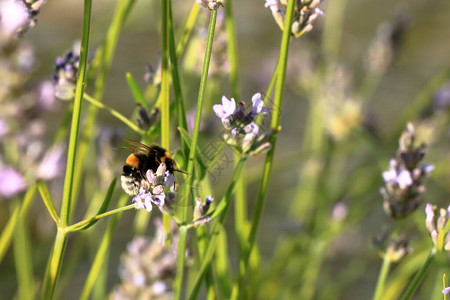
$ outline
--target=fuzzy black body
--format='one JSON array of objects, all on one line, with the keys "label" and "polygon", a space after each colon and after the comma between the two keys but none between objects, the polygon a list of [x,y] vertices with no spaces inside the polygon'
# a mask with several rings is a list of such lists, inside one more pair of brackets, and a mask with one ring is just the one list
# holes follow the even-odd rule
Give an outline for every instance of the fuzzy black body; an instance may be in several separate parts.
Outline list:
[{"label": "fuzzy black body", "polygon": [[122,187],[126,193],[132,196],[138,195],[142,179],[145,179],[145,175],[148,170],[156,172],[161,163],[166,163],[166,169],[172,174],[175,170],[175,163],[166,149],[157,145],[152,145],[148,146],[138,142],[130,140],[126,140],[134,147],[124,147],[124,149],[131,150],[133,153],[129,155],[123,168],[123,172],[121,178]]}]

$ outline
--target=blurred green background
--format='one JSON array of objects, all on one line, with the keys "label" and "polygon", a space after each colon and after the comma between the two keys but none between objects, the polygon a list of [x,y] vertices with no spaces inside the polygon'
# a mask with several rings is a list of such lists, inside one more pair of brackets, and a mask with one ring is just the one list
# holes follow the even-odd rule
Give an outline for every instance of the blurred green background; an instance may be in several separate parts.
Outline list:
[{"label": "blurred green background", "polygon": [[[329,0],[320,5],[326,13],[316,21],[313,31],[298,39],[292,40],[288,65],[287,83],[281,121],[283,129],[279,138],[267,204],[258,236],[263,270],[266,261],[272,258],[279,236],[301,232],[301,221],[287,216],[295,192],[302,163],[300,152],[308,108],[308,95],[301,91],[298,82],[307,80],[303,75],[308,63],[304,57],[319,57],[324,23],[331,14],[327,9],[331,2],[345,6],[342,36],[335,60],[349,69],[356,87],[362,83],[367,50],[380,23],[393,20],[397,14],[405,14],[409,21],[400,50],[392,66],[381,79],[365,108],[373,114],[382,140],[398,127],[398,118],[433,76],[450,67],[450,0],[427,1],[423,0],[405,1]],[[136,108],[125,79],[126,72],[131,72],[143,88],[145,84],[142,78],[147,63],[157,66],[160,46],[159,27],[159,1],[138,1],[122,33],[107,82],[103,101],[126,116],[130,116]],[[243,100],[249,102],[253,93],[265,91],[277,59],[281,36],[281,32],[274,21],[269,9],[264,8],[264,1],[234,1],[235,20],[238,33],[239,63]],[[361,201],[371,213],[344,231],[328,248],[327,279],[338,277],[356,255],[367,262],[365,272],[343,292],[341,299],[365,299],[372,295],[381,262],[369,239],[390,219],[383,213],[381,196],[375,187],[370,197],[350,201]],[[43,7],[38,17],[38,24],[23,37],[35,45],[37,66],[30,84],[37,83],[51,76],[55,57],[63,54],[81,34],[82,2],[73,0],[57,1],[50,0]],[[30,217],[36,276],[41,279],[56,229],[40,201],[35,201]],[[450,158],[447,150],[450,145],[446,127],[435,148],[431,148],[425,160],[436,165],[438,177],[429,181],[428,200],[445,205],[450,188],[445,164]],[[109,282],[111,287],[118,282],[117,271],[119,257],[131,237],[130,228],[134,212],[126,212],[123,217],[113,241],[109,262],[110,272]],[[112,1],[94,1],[91,29],[91,46],[94,50],[104,39],[115,5]],[[0,299],[12,299],[15,292],[16,277],[14,273],[13,254],[10,250],[0,269]],[[90,266],[91,257],[86,256],[76,267],[63,299],[76,299]],[[381,171],[387,168],[389,157],[395,156],[396,144],[386,138],[385,153],[377,153],[380,164],[375,163],[365,170],[380,178],[378,187],[382,185]],[[252,158],[248,169],[250,210],[258,185],[257,181],[264,158]],[[231,97],[231,90],[224,76],[217,85],[220,92],[209,91],[205,113],[212,114],[211,104],[219,103],[221,94]],[[196,100],[199,78],[190,74],[185,78],[187,109],[192,108]],[[173,6],[176,25],[182,26],[190,9],[191,1],[173,0]],[[98,122],[100,126],[124,127],[121,123],[107,113],[101,111]],[[215,193],[220,196],[228,184],[232,168],[219,178]],[[116,176],[121,174],[120,165],[128,153],[118,150]],[[59,124],[60,113],[49,116],[48,123]],[[230,253],[235,253],[234,234],[230,229]],[[99,223],[92,236],[100,236],[105,222]],[[425,219],[421,207],[414,217],[419,220]],[[70,260],[71,239],[65,259]],[[90,191],[86,188],[83,197],[88,201]],[[6,216],[3,212],[0,228],[6,223]],[[351,149],[353,141],[351,137],[345,141]],[[6,203],[0,203],[2,211],[8,209]],[[61,112],[67,107],[67,103],[62,103]],[[83,209],[75,216],[81,219]],[[201,10],[204,19],[208,12]],[[204,138],[203,145],[207,145],[208,139]]]}]

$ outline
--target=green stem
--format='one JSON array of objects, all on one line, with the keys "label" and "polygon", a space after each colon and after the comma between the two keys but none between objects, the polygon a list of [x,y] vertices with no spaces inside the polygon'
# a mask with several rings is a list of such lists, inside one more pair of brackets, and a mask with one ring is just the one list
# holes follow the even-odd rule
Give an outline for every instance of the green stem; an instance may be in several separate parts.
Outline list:
[{"label": "green stem", "polygon": [[407,300],[411,298],[418,287],[423,280],[427,272],[433,261],[436,251],[433,246],[425,262],[421,268],[416,274],[404,293],[402,298],[400,299],[403,300]]},{"label": "green stem", "polygon": [[66,228],[66,232],[71,232],[76,231],[79,229],[78,228],[95,220],[98,220],[108,216],[112,215],[128,210],[132,209],[136,207],[134,203],[129,205],[111,210],[101,214],[95,216],[84,220],[74,224],[67,227]]},{"label": "green stem", "polygon": [[[95,86],[93,98],[102,102],[106,78],[112,62],[121,30],[126,20],[130,13],[131,9],[136,2],[136,0],[118,0],[116,6],[113,18],[107,32],[106,39],[101,51],[98,52],[99,57],[95,59],[99,59],[99,70],[96,75]],[[73,212],[83,177],[83,173],[85,165],[85,160],[89,153],[89,146],[96,132],[95,125],[98,113],[98,108],[94,106],[90,106],[85,120],[83,133],[78,148],[78,159],[75,167],[74,186],[74,201],[73,201],[71,210]]]},{"label": "green stem", "polygon": [[246,156],[241,156],[239,161],[235,168],[232,181],[228,188],[219,205],[223,205],[224,207],[223,211],[220,214],[217,221],[212,229],[208,247],[204,256],[202,262],[200,269],[196,277],[192,291],[189,297],[192,300],[197,299],[198,294],[200,290],[202,280],[208,267],[215,252],[218,241],[220,231],[225,219],[229,207],[231,202],[231,197],[234,191],[236,184],[244,166],[247,158]]},{"label": "green stem", "polygon": [[80,126],[81,113],[83,96],[84,89],[86,82],[85,82],[87,62],[89,41],[91,9],[92,1],[90,0],[85,0],[84,5],[84,9],[83,30],[80,54],[80,66],[78,72],[74,103],[70,133],[67,161],[67,166],[64,184],[63,198],[62,199],[60,220],[62,229],[66,226],[69,220],[70,211],[73,191],[74,173],[76,160],[78,137]]},{"label": "green stem", "polygon": [[378,278],[375,291],[374,293],[373,300],[378,300],[382,299],[381,296],[383,295],[385,283],[390,269],[391,261],[389,253],[386,253],[383,258],[383,261],[381,269]]},{"label": "green stem", "polygon": [[[105,258],[108,257],[108,253],[113,235],[114,232],[121,217],[121,214],[117,214],[109,223],[96,254],[84,286],[82,292],[80,296],[80,300],[88,300],[91,293],[97,278],[98,277],[102,267],[105,262]],[[125,204],[128,199],[128,195],[123,195],[119,200],[118,205],[121,206]],[[121,208],[121,211],[130,206],[135,206],[133,205],[126,206]],[[118,208],[115,212],[120,212]]]},{"label": "green stem", "polygon": [[59,224],[53,250],[50,257],[47,271],[44,277],[41,294],[41,299],[52,300],[61,268],[67,240],[67,236],[64,230],[68,223],[71,211],[71,206],[74,184],[74,178],[76,159],[76,155],[80,123],[83,94],[85,83],[88,52],[89,42],[90,24],[92,0],[84,0],[84,6],[82,36],[80,55],[78,74],[75,95],[68,150],[67,163],[60,217],[60,224]]},{"label": "green stem", "polygon": [[277,71],[277,81],[275,93],[271,126],[275,133],[272,135],[271,142],[272,147],[267,154],[265,161],[263,173],[257,199],[252,217],[250,233],[248,239],[247,251],[245,259],[245,269],[248,270],[249,259],[255,240],[265,203],[273,161],[277,138],[277,131],[279,126],[280,120],[283,97],[287,63],[290,40],[290,32],[295,4],[295,0],[289,0],[287,10],[280,51],[279,61]]},{"label": "green stem", "polygon": [[[245,264],[244,260],[245,252],[245,241],[247,217],[247,204],[246,189],[245,172],[242,172],[237,181],[235,196],[235,228],[237,239],[239,262],[239,266],[238,283],[233,292],[235,297],[239,297],[244,295],[245,287]],[[239,83],[238,61],[237,38],[233,15],[232,0],[229,0],[225,6],[226,14],[227,47],[227,51],[230,65],[230,72],[229,76],[232,90],[232,95],[238,102],[241,98],[241,95]],[[237,165],[240,156],[239,152],[235,152],[235,160]]]},{"label": "green stem", "polygon": [[[169,36],[168,31],[170,19],[169,18],[169,8],[171,0],[163,0],[161,3],[161,54],[161,126],[161,145],[170,152],[170,105],[169,101],[170,91],[169,54],[169,46],[168,48]],[[166,214],[163,214],[163,227],[166,234],[166,245],[170,247],[171,237],[171,231],[170,216]]]},{"label": "green stem", "polygon": [[[185,182],[185,186],[182,207],[182,222],[186,222],[190,204],[190,191],[193,180],[194,163],[199,134],[200,125],[207,79],[210,61],[211,57],[214,33],[217,15],[217,11],[213,10],[211,13],[208,32],[208,37],[200,84],[194,125],[188,161],[187,168],[187,173],[189,174]],[[181,227],[179,235],[179,240],[177,262],[177,272],[174,284],[174,299],[181,299],[181,294],[184,270],[185,254],[187,238],[187,228]]]},{"label": "green stem", "polygon": [[[169,16],[169,51],[173,84],[174,95],[175,97],[175,101],[177,104],[177,116],[178,126],[188,131],[188,128],[185,110],[182,90],[181,85],[181,78],[179,72],[178,64],[178,60],[175,47],[176,47],[174,32],[174,28],[172,10],[172,3],[170,0],[168,4]],[[182,148],[185,154],[185,158],[187,161],[188,150],[188,146],[185,141],[181,138]],[[194,3],[194,4],[197,8],[199,6]]]},{"label": "green stem", "polygon": [[176,49],[176,55],[177,59],[181,59],[187,48],[186,46],[192,33],[197,18],[200,10],[200,6],[194,1],[193,0],[193,4],[187,20],[184,26],[183,25],[184,30],[182,34],[178,45]]},{"label": "green stem", "polygon": [[96,107],[104,110],[108,112],[119,120],[121,121],[131,129],[142,136],[146,133],[142,130],[140,128],[127,118],[117,111],[113,109],[99,101],[98,101],[89,95],[85,93],[84,95],[84,99]]}]

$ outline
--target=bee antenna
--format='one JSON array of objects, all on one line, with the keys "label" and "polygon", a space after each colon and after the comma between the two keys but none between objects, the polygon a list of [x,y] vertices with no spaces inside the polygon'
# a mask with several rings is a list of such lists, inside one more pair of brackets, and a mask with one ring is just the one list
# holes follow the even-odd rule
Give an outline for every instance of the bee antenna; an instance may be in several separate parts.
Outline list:
[{"label": "bee antenna", "polygon": [[184,171],[178,169],[174,169],[174,171],[182,173],[188,175],[188,173]]}]

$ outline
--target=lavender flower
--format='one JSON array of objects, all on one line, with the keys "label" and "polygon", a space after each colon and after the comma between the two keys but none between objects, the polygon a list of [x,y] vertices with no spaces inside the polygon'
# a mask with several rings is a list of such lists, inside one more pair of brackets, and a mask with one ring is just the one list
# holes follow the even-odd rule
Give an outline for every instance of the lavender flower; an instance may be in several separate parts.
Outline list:
[{"label": "lavender flower", "polygon": [[197,0],[197,3],[201,6],[205,8],[207,8],[211,10],[215,10],[224,5],[227,1],[228,0]]},{"label": "lavender flower", "polygon": [[279,2],[278,0],[265,0],[265,7],[267,8],[271,8],[272,10],[272,7],[278,8]]},{"label": "lavender flower", "polygon": [[412,249],[408,246],[409,242],[408,240],[402,237],[392,237],[390,233],[385,230],[383,230],[380,234],[373,238],[372,241],[375,247],[379,250],[380,256],[384,257],[387,255],[390,261],[394,262],[398,262],[402,259],[408,254],[412,252]]},{"label": "lavender flower", "polygon": [[[314,20],[320,15],[324,15],[323,11],[317,7],[323,0],[300,0],[296,1],[293,22],[291,28],[292,35],[295,37],[299,37],[303,35],[303,34],[312,30]],[[284,21],[286,13],[287,5],[287,0],[266,0],[265,5],[266,8],[270,8],[273,16],[276,22],[283,31],[284,25]]]},{"label": "lavender flower", "polygon": [[426,221],[425,221],[427,229],[437,250],[440,251],[443,249],[450,251],[450,236],[448,233],[449,229],[447,225],[447,222],[450,217],[450,206],[446,209],[442,208],[438,209],[437,207],[432,205],[428,203],[425,208],[426,217]]},{"label": "lavender flower", "polygon": [[260,93],[256,93],[252,98],[252,108],[249,113],[245,113],[245,105],[243,102],[239,103],[237,109],[235,99],[228,100],[224,95],[222,98],[222,104],[217,104],[212,107],[217,117],[221,118],[222,123],[225,129],[223,137],[226,142],[242,153],[253,155],[270,149],[269,135],[263,134],[260,133],[260,128],[254,121],[257,115],[262,114],[267,114],[268,109],[265,107]]},{"label": "lavender flower", "polygon": [[6,0],[0,2],[0,35],[3,39],[5,37],[10,39],[11,38],[17,37],[25,32],[29,29],[35,26],[36,22],[36,17],[40,10],[40,8],[45,2],[45,0]]},{"label": "lavender flower", "polygon": [[56,85],[55,88],[55,96],[60,99],[65,100],[72,100],[75,94],[76,81],[79,64],[80,43],[76,42],[73,47],[73,50],[69,51],[62,57],[57,57],[55,61],[55,65],[54,70],[53,79]]},{"label": "lavender flower", "polygon": [[175,179],[173,175],[168,171],[167,171],[165,163],[161,163],[155,173],[150,169],[147,171],[144,179],[142,179],[139,190],[139,194],[133,198],[132,202],[136,204],[136,209],[146,209],[149,213],[154,205],[162,209],[165,205],[166,191],[173,187],[175,183]]},{"label": "lavender flower", "polygon": [[110,298],[114,300],[137,299],[147,299],[168,300],[173,298],[173,293],[172,286],[176,271],[177,246],[178,238],[176,231],[173,234],[172,247],[168,248],[164,247],[160,241],[160,236],[164,234],[161,222],[158,222],[156,234],[152,240],[145,237],[137,237],[127,245],[127,249],[121,256],[121,263],[119,267],[119,274],[121,282],[114,290]]},{"label": "lavender flower", "polygon": [[424,156],[425,144],[415,146],[415,133],[413,125],[409,123],[399,140],[399,147],[396,158],[390,160],[389,170],[381,173],[386,186],[379,189],[384,199],[384,209],[392,218],[400,218],[408,215],[415,210],[422,203],[422,196],[425,191],[425,187],[422,182],[431,172],[435,166],[428,164],[419,164]]},{"label": "lavender flower", "polygon": [[196,204],[194,210],[194,220],[193,222],[196,227],[198,226],[202,226],[211,221],[210,217],[206,215],[208,213],[210,206],[214,199],[211,195],[209,195],[205,197],[205,201],[203,202],[199,197],[195,198],[195,202]]},{"label": "lavender flower", "polygon": [[48,151],[40,163],[37,170],[37,178],[44,180],[51,180],[57,177],[62,174],[63,169],[64,157],[64,145],[57,145]]},{"label": "lavender flower", "polygon": [[29,14],[25,5],[22,1],[12,0],[8,0],[0,2],[0,12],[1,20],[0,18],[1,29],[2,33],[8,36],[11,36],[17,33],[20,28],[25,25],[28,20]]},{"label": "lavender flower", "polygon": [[158,108],[154,108],[151,112],[148,112],[139,102],[138,105],[139,108],[138,111],[138,116],[137,120],[138,126],[142,129],[148,129],[151,125],[155,124],[160,114]]},{"label": "lavender flower", "polygon": [[222,100],[222,104],[219,104],[213,105],[213,109],[217,117],[221,118],[222,122],[222,124],[226,127],[230,126],[231,121],[230,119],[234,114],[236,110],[236,103],[233,97],[230,101],[224,96],[223,95],[221,102]]},{"label": "lavender flower", "polygon": [[19,193],[24,190],[26,186],[24,177],[17,171],[13,168],[9,166],[5,165],[0,165],[0,194],[1,198],[5,198],[9,199],[15,196]]},{"label": "lavender flower", "polygon": [[450,287],[447,287],[443,289],[442,292],[442,293],[447,295],[448,294],[450,293]]}]

